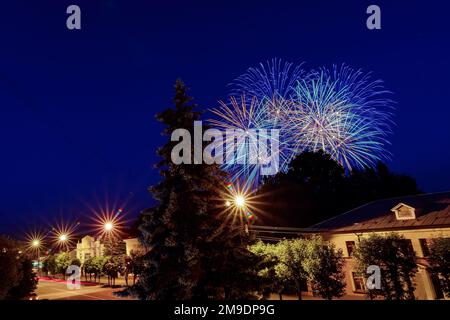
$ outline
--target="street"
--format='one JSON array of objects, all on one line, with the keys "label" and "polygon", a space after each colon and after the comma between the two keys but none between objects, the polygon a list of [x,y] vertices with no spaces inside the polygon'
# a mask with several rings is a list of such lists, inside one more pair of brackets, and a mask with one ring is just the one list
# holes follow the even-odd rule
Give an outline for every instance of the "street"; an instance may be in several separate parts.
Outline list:
[{"label": "street", "polygon": [[43,300],[47,299],[52,300],[127,300],[131,298],[124,298],[118,297],[113,294],[114,291],[120,291],[120,288],[104,288],[100,285],[81,285],[81,288],[72,290],[68,289],[66,283],[61,281],[45,280],[40,279],[38,285],[36,292],[38,296],[39,300]]}]

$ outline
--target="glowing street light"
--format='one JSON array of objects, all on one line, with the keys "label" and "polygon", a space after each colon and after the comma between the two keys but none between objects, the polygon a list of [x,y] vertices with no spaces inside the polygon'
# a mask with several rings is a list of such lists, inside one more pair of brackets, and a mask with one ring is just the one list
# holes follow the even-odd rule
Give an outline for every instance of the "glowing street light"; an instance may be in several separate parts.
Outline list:
[{"label": "glowing street light", "polygon": [[62,242],[64,242],[68,240],[68,236],[65,234],[61,234],[59,237],[59,241]]},{"label": "glowing street light", "polygon": [[106,222],[104,225],[104,230],[108,232],[112,231],[114,226],[112,222]]},{"label": "glowing street light", "polygon": [[36,248],[39,248],[40,244],[40,241],[37,239],[36,239],[32,241],[32,246]]},{"label": "glowing street light", "polygon": [[238,194],[237,196],[236,194],[234,201],[237,207],[240,208],[244,207],[246,203],[245,197],[242,195]]}]

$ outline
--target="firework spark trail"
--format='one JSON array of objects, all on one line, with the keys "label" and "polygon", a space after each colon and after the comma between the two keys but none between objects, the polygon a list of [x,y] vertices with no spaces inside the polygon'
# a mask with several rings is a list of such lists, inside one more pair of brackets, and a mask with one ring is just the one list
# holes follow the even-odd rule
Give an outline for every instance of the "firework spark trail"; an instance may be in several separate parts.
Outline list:
[{"label": "firework spark trail", "polygon": [[384,146],[389,143],[386,138],[391,120],[389,110],[390,100],[382,98],[383,90],[379,91],[381,84],[378,80],[370,82],[370,78],[359,71],[353,71],[344,65],[340,70],[335,67],[333,73],[324,69],[314,77],[306,81],[299,81],[296,88],[292,106],[288,117],[289,127],[296,138],[296,146],[297,152],[308,150],[315,151],[322,150],[329,154],[348,171],[357,168],[372,166],[379,160],[387,159],[389,155]]},{"label": "firework spark trail", "polygon": [[272,99],[276,97],[288,98],[292,93],[297,81],[306,77],[307,73],[302,69],[303,63],[296,66],[292,63],[284,62],[280,59],[275,58],[270,61],[267,61],[266,64],[260,63],[259,67],[255,68],[250,68],[242,75],[237,78],[232,85],[233,86],[232,95],[240,96],[242,92],[246,93],[248,98],[257,97],[259,101],[264,101],[264,99]]},{"label": "firework spark trail", "polygon": [[261,154],[260,150],[260,141],[269,141],[273,138],[269,130],[274,129],[273,125],[267,121],[266,108],[254,96],[249,103],[244,94],[238,99],[231,96],[228,104],[220,100],[220,108],[211,110],[212,113],[218,116],[221,120],[211,119],[208,121],[217,127],[225,130],[225,132],[232,132],[235,134],[226,134],[224,144],[227,148],[230,146],[236,146],[236,149],[231,158],[227,158],[223,166],[225,170],[231,173],[232,182],[245,175],[246,187],[253,185],[260,180],[260,173],[261,167],[270,162],[275,156],[274,154]]},{"label": "firework spark trail", "polygon": [[[278,130],[279,136],[276,142],[278,146],[277,156],[280,170],[286,172],[289,164],[294,154],[294,150],[291,146],[293,137],[285,127],[286,112],[289,110],[288,106],[291,102],[287,98],[294,94],[295,84],[299,80],[308,76],[302,68],[303,63],[294,67],[293,63],[284,62],[280,59],[273,59],[265,64],[261,63],[258,68],[250,68],[242,75],[235,79],[229,104],[220,101],[220,107],[211,111],[221,120],[210,120],[211,124],[226,130],[240,129],[246,131],[250,129]],[[257,186],[261,180],[260,170],[264,163],[270,162],[275,155],[271,155],[260,159],[262,164],[254,164],[250,163],[244,164],[224,164],[224,169],[232,174],[233,181],[243,176],[249,185]],[[258,149],[256,144],[250,144],[239,151],[238,159],[245,157],[245,149],[251,153]],[[274,138],[267,136],[267,141]],[[240,142],[247,137],[241,137]]]},{"label": "firework spark trail", "polygon": [[[279,170],[286,173],[293,157],[304,150],[314,151],[323,150],[344,167],[347,173],[356,168],[372,167],[380,160],[390,159],[386,147],[389,143],[387,137],[391,132],[394,102],[386,97],[390,92],[384,89],[382,80],[373,80],[370,75],[345,65],[332,67],[331,69],[323,68],[306,73],[302,68],[302,64],[295,66],[291,63],[285,63],[278,59],[274,59],[256,68],[250,68],[234,82],[229,104],[221,102],[220,107],[211,111],[220,118],[209,122],[225,130],[240,129],[244,131],[251,129],[279,129]],[[250,184],[256,186],[261,182],[261,177],[258,173],[261,166],[248,163],[232,165],[225,163],[223,168],[232,174],[233,179],[246,180]],[[240,151],[239,157],[245,157],[248,152],[257,149],[256,145],[248,146]]]}]

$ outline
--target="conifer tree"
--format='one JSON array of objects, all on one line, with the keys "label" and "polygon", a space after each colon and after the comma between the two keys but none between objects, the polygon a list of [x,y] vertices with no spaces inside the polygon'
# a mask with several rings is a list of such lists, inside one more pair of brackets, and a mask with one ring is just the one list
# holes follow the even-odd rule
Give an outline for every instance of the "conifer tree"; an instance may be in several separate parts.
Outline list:
[{"label": "conifer tree", "polygon": [[[255,269],[258,257],[247,250],[247,238],[244,234],[243,229],[233,225],[222,215],[224,206],[223,193],[226,176],[217,165],[197,164],[174,164],[171,160],[172,149],[177,143],[169,138],[167,143],[156,152],[162,159],[157,165],[162,178],[158,184],[150,188],[151,195],[158,201],[158,205],[146,210],[140,218],[141,241],[149,251],[143,256],[143,270],[136,285],[133,289],[142,299],[202,299],[239,298],[247,295],[253,291],[257,277]],[[167,109],[156,116],[165,126],[163,134],[170,137],[174,130],[182,128],[188,130],[193,137],[193,122],[200,119],[201,113],[196,110],[196,105],[192,103],[192,98],[187,95],[187,88],[181,80],[177,80],[175,86],[174,108]]]}]

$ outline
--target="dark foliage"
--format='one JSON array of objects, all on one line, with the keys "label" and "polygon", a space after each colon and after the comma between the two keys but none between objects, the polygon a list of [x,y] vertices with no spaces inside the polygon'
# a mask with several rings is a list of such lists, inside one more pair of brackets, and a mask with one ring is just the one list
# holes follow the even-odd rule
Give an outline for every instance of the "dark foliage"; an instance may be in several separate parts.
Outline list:
[{"label": "dark foliage", "polygon": [[1,236],[0,237],[0,299],[20,299],[24,298],[35,290],[37,285],[37,278],[32,268],[32,263],[28,255],[23,252],[19,243],[7,237]]},{"label": "dark foliage", "polygon": [[281,173],[267,179],[258,191],[261,209],[271,214],[259,217],[258,224],[276,226],[307,227],[374,200],[400,196],[411,195],[419,193],[415,180],[409,176],[392,173],[385,164],[379,163],[375,169],[356,170],[346,175],[343,168],[327,154],[320,152],[304,152],[300,154],[291,162],[289,171],[285,174]]},{"label": "dark foliage", "polygon": [[[223,188],[226,177],[217,165],[195,164],[185,164],[175,165],[171,160],[172,149],[178,142],[169,141],[157,151],[162,160],[158,165],[162,179],[158,184],[150,188],[150,192],[160,204],[145,211],[140,219],[141,241],[149,251],[142,257],[143,267],[138,283],[131,289],[143,299],[224,299],[247,298],[254,292],[258,281],[257,271],[258,257],[247,250],[248,239],[243,233],[242,227],[232,225],[223,214]],[[190,97],[186,94],[187,89],[182,81],[178,80],[175,85],[174,107],[157,114],[157,119],[165,125],[163,135],[170,136],[175,129],[184,128],[193,134],[193,122],[200,119],[200,115]]]}]

